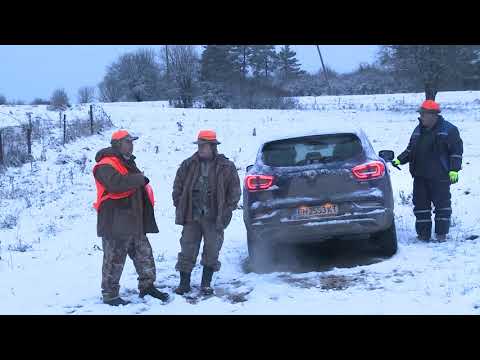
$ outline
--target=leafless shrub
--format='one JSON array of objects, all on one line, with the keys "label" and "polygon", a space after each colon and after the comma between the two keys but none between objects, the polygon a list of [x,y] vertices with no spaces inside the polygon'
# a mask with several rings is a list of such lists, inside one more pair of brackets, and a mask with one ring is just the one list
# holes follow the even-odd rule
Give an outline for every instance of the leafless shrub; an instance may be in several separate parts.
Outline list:
[{"label": "leafless shrub", "polygon": [[81,87],[78,91],[78,102],[81,104],[90,103],[94,101],[95,99],[95,87],[87,86],[83,87]]}]

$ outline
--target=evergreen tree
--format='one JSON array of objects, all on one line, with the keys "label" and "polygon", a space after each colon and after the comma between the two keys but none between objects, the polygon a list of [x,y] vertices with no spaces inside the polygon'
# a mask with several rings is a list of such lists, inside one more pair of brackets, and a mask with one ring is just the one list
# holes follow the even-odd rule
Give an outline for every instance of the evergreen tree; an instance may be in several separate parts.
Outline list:
[{"label": "evergreen tree", "polygon": [[413,83],[419,83],[424,88],[426,99],[430,99],[434,100],[437,92],[443,89],[462,89],[465,85],[466,81],[475,79],[475,62],[478,57],[475,46],[453,45],[391,45],[387,46],[383,46],[380,55],[380,62],[385,68],[393,73],[397,79],[408,80]]},{"label": "evergreen tree", "polygon": [[226,45],[206,45],[201,57],[200,66],[201,81],[216,82],[224,83],[230,81],[233,76],[233,65],[230,52],[230,46]]},{"label": "evergreen tree", "polygon": [[248,45],[232,45],[230,48],[230,55],[233,67],[234,74],[239,74],[240,79],[245,80],[248,74],[249,66],[249,58],[252,51],[252,47]]},{"label": "evergreen tree", "polygon": [[290,45],[284,45],[280,50],[278,54],[278,62],[277,60],[278,69],[277,70],[279,74],[281,80],[291,80],[296,78],[305,72],[300,69],[301,66],[296,57],[296,52],[290,49]]},{"label": "evergreen tree", "polygon": [[249,57],[249,61],[255,78],[261,78],[268,79],[275,69],[277,64],[277,55],[274,45],[255,45],[251,47],[251,51]]}]

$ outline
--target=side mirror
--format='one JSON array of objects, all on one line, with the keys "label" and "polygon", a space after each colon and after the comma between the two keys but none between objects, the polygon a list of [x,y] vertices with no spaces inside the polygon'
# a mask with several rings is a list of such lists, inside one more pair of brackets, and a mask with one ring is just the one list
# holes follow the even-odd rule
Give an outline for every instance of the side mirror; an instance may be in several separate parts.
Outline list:
[{"label": "side mirror", "polygon": [[394,160],[395,156],[395,155],[394,151],[390,150],[383,150],[379,152],[379,156],[387,162]]},{"label": "side mirror", "polygon": [[246,168],[246,170],[247,172],[251,170],[250,169],[255,165],[248,165]]}]

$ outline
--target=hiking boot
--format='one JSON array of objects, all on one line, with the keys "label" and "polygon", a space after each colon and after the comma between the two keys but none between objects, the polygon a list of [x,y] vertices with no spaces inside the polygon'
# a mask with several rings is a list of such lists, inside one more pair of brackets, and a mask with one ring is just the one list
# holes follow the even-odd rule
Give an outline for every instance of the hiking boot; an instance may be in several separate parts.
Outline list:
[{"label": "hiking boot", "polygon": [[205,295],[209,295],[213,294],[213,288],[210,286],[214,271],[212,268],[204,266],[203,269],[201,284],[201,293]]},{"label": "hiking boot", "polygon": [[130,302],[122,299],[123,298],[118,297],[110,300],[103,300],[103,303],[108,305],[113,306],[125,305],[130,304]]},{"label": "hiking boot", "polygon": [[207,296],[209,295],[213,295],[214,293],[214,289],[211,287],[201,287],[200,291],[201,295]]},{"label": "hiking boot", "polygon": [[447,235],[445,234],[436,234],[436,241],[439,242],[446,242]]},{"label": "hiking boot", "polygon": [[179,295],[182,295],[191,291],[190,282],[191,273],[181,272],[180,273],[180,283],[176,290],[175,288],[175,293]]},{"label": "hiking boot", "polygon": [[430,242],[431,240],[431,236],[429,235],[424,235],[418,234],[417,236],[418,240],[422,241],[423,242]]},{"label": "hiking boot", "polygon": [[160,300],[164,302],[168,301],[169,297],[170,296],[166,293],[162,292],[157,289],[152,285],[152,286],[146,289],[140,291],[140,295],[139,293],[140,298],[144,298],[147,295],[149,295]]}]

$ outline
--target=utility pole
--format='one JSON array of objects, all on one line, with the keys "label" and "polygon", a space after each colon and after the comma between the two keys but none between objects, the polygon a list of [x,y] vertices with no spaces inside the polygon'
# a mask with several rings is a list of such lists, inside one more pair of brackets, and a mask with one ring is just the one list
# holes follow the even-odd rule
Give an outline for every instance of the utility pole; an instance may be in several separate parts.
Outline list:
[{"label": "utility pole", "polygon": [[331,89],[330,84],[329,82],[327,73],[323,60],[320,50],[319,46],[317,44],[316,47],[319,55],[325,78],[328,88],[328,94],[331,95]]}]

